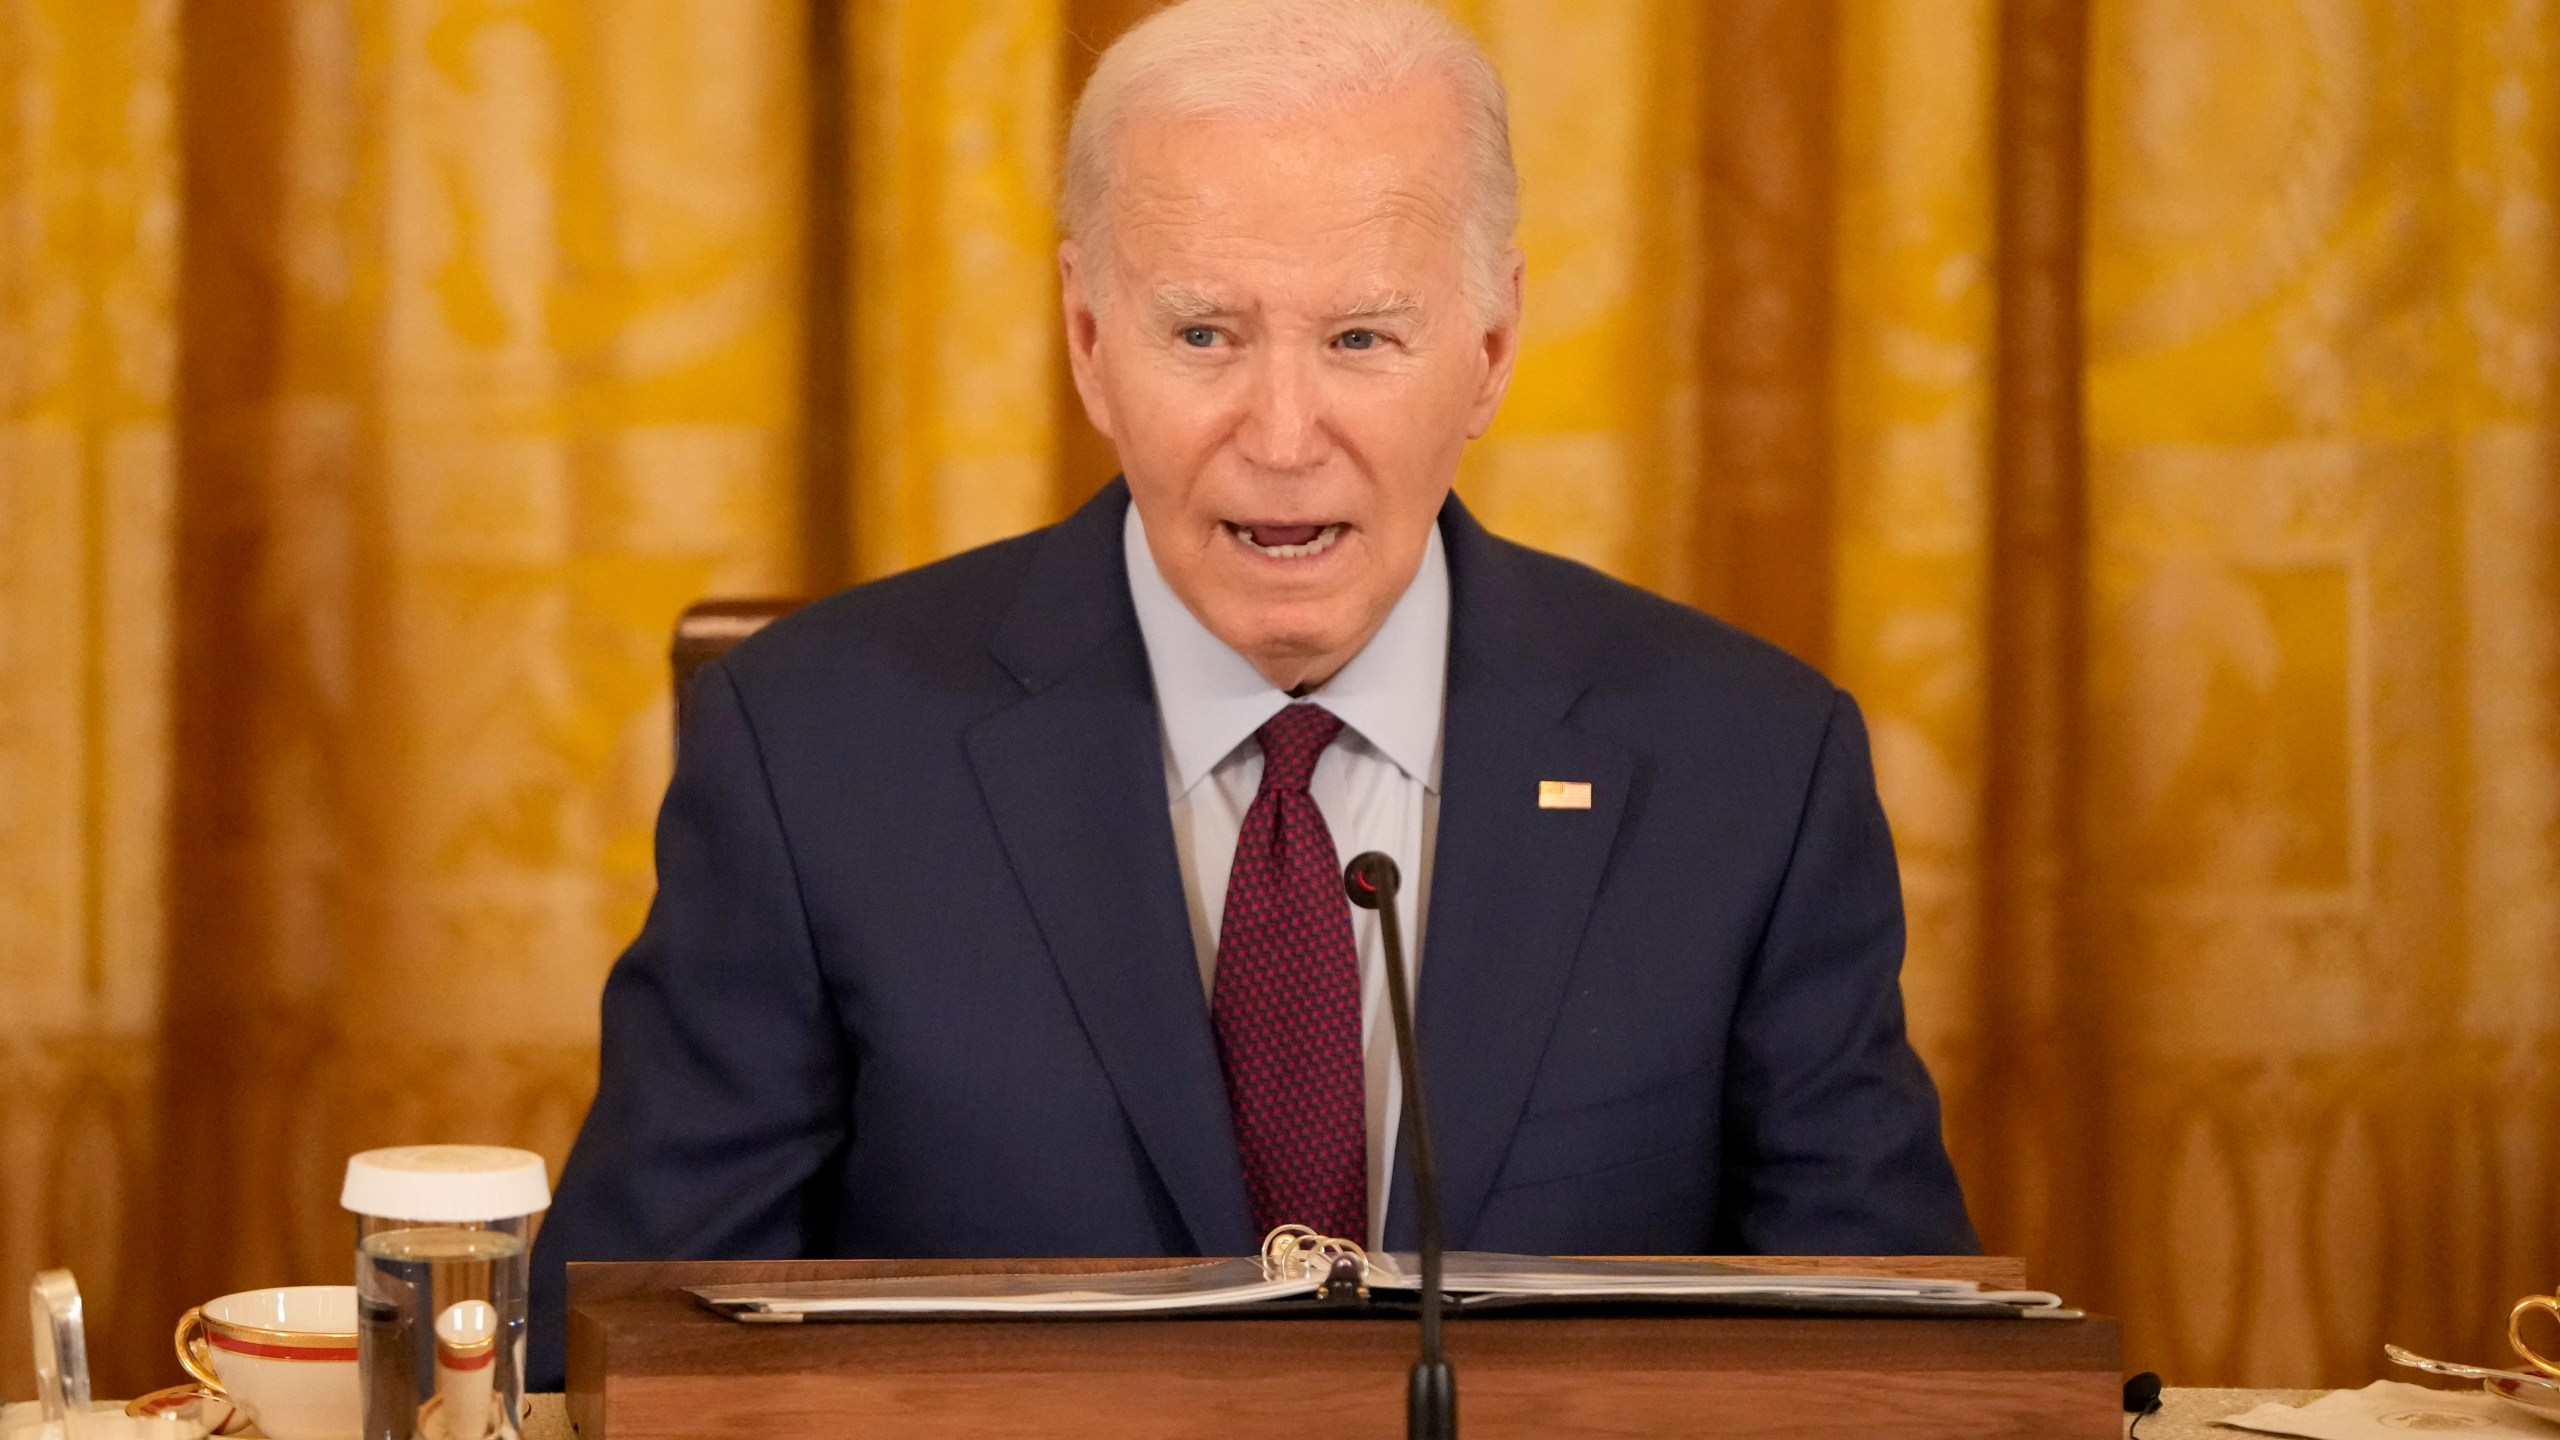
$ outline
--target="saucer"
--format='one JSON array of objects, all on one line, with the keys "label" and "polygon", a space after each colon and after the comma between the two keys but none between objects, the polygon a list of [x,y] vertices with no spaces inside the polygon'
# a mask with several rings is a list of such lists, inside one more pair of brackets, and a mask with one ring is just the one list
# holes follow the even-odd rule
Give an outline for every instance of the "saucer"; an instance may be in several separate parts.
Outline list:
[{"label": "saucer", "polygon": [[123,1408],[125,1415],[147,1417],[168,1413],[193,1412],[193,1418],[205,1425],[209,1436],[234,1437],[257,1435],[248,1412],[228,1399],[211,1393],[196,1385],[189,1384],[170,1387],[143,1395],[127,1403]]},{"label": "saucer", "polygon": [[[417,1434],[425,1440],[466,1440],[451,1435],[442,1412],[445,1396],[438,1394],[430,1397],[419,1409]],[[468,1437],[468,1440],[487,1440],[503,1432],[494,1424],[479,1437]],[[513,1434],[513,1430],[505,1430],[504,1434]]]},{"label": "saucer", "polygon": [[2560,1382],[2547,1381],[2539,1382],[2505,1378],[2491,1378],[2482,1381],[2482,1387],[2487,1393],[2517,1409],[2554,1423],[2560,1423]]}]

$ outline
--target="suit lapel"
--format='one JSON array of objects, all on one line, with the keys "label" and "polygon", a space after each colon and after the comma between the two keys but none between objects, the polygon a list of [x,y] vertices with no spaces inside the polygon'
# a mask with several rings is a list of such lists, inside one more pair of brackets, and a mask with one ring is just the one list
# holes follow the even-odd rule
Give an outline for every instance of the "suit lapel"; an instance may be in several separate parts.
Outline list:
[{"label": "suit lapel", "polygon": [[[966,744],[996,828],[1081,1022],[1129,1118],[1201,1254],[1248,1254],[1257,1250],[1216,1049],[1198,979],[1164,791],[1159,718],[1119,551],[1126,489],[1115,482],[1050,535],[992,649],[1027,694],[972,726]],[[1442,517],[1454,593],[1440,810],[1418,1011],[1449,1237],[1464,1245],[1517,1130],[1637,775],[1634,755],[1568,722],[1587,681],[1575,661],[1591,638],[1550,635],[1526,553],[1487,536],[1453,497]],[[1592,785],[1590,809],[1541,809],[1539,783],[1553,779]],[[1389,1228],[1393,1246],[1414,1244],[1410,1178],[1399,1169]]]},{"label": "suit lapel", "polygon": [[[1527,557],[1485,534],[1453,497],[1442,520],[1453,585],[1452,638],[1439,815],[1417,1018],[1441,1182],[1446,1231],[1453,1245],[1464,1246],[1519,1125],[1637,775],[1636,759],[1620,745],[1573,727],[1565,718],[1586,685],[1570,657],[1587,651],[1589,639],[1540,635],[1547,613],[1519,573]],[[1400,1168],[1390,1225],[1390,1245],[1408,1249],[1416,1242],[1410,1179]],[[1591,785],[1589,809],[1541,809],[1540,782],[1554,779]]]},{"label": "suit lapel", "polygon": [[1249,1254],[1258,1250],[1232,1132],[1225,1087],[1196,967],[1167,806],[1158,717],[1118,547],[1125,490],[1115,483],[1052,533],[994,647],[997,658],[1030,693],[971,727],[966,744],[997,831],[1079,1018],[1135,1129],[1201,1254]]}]

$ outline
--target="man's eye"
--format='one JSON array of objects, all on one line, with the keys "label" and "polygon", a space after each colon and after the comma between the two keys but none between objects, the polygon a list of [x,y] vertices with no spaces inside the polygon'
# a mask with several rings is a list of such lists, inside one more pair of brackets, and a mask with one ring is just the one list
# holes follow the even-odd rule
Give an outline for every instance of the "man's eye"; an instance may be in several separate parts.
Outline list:
[{"label": "man's eye", "polygon": [[1183,343],[1194,348],[1209,348],[1216,343],[1217,333],[1213,328],[1205,326],[1188,326],[1179,333]]},{"label": "man's eye", "polygon": [[1377,332],[1363,329],[1355,329],[1344,333],[1339,338],[1339,343],[1346,349],[1357,351],[1365,351],[1375,348],[1382,338]]}]

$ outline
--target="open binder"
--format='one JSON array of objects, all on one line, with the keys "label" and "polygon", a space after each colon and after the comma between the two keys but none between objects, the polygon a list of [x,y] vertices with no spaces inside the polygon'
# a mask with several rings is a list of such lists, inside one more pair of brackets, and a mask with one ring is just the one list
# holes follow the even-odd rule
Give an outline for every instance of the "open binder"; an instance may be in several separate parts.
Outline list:
[{"label": "open binder", "polygon": [[[1011,1319],[1092,1317],[1408,1313],[1420,1303],[1413,1257],[1370,1253],[1354,1243],[1290,1225],[1272,1232],[1260,1257],[1206,1259],[1187,1265],[1070,1274],[1018,1272],[695,1286],[686,1292],[720,1315],[750,1323],[968,1318]],[[1459,1312],[1630,1306],[1692,1310],[2077,1319],[2053,1293],[1986,1289],[1975,1281],[1840,1274],[1772,1274],[1709,1260],[1573,1258],[1454,1252],[1444,1257],[1444,1303]]]}]

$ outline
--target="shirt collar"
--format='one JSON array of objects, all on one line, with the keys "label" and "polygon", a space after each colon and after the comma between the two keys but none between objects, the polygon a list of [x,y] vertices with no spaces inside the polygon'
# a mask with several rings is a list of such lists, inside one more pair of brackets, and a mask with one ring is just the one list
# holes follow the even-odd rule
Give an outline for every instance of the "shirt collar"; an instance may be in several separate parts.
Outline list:
[{"label": "shirt collar", "polygon": [[[1152,671],[1160,719],[1178,794],[1186,794],[1292,699],[1207,629],[1171,589],[1154,562],[1134,503],[1124,521],[1124,548],[1129,586]],[[1444,547],[1435,524],[1415,576],[1375,635],[1328,683],[1305,698],[1323,705],[1412,779],[1437,792],[1450,619],[1450,593]]]}]

